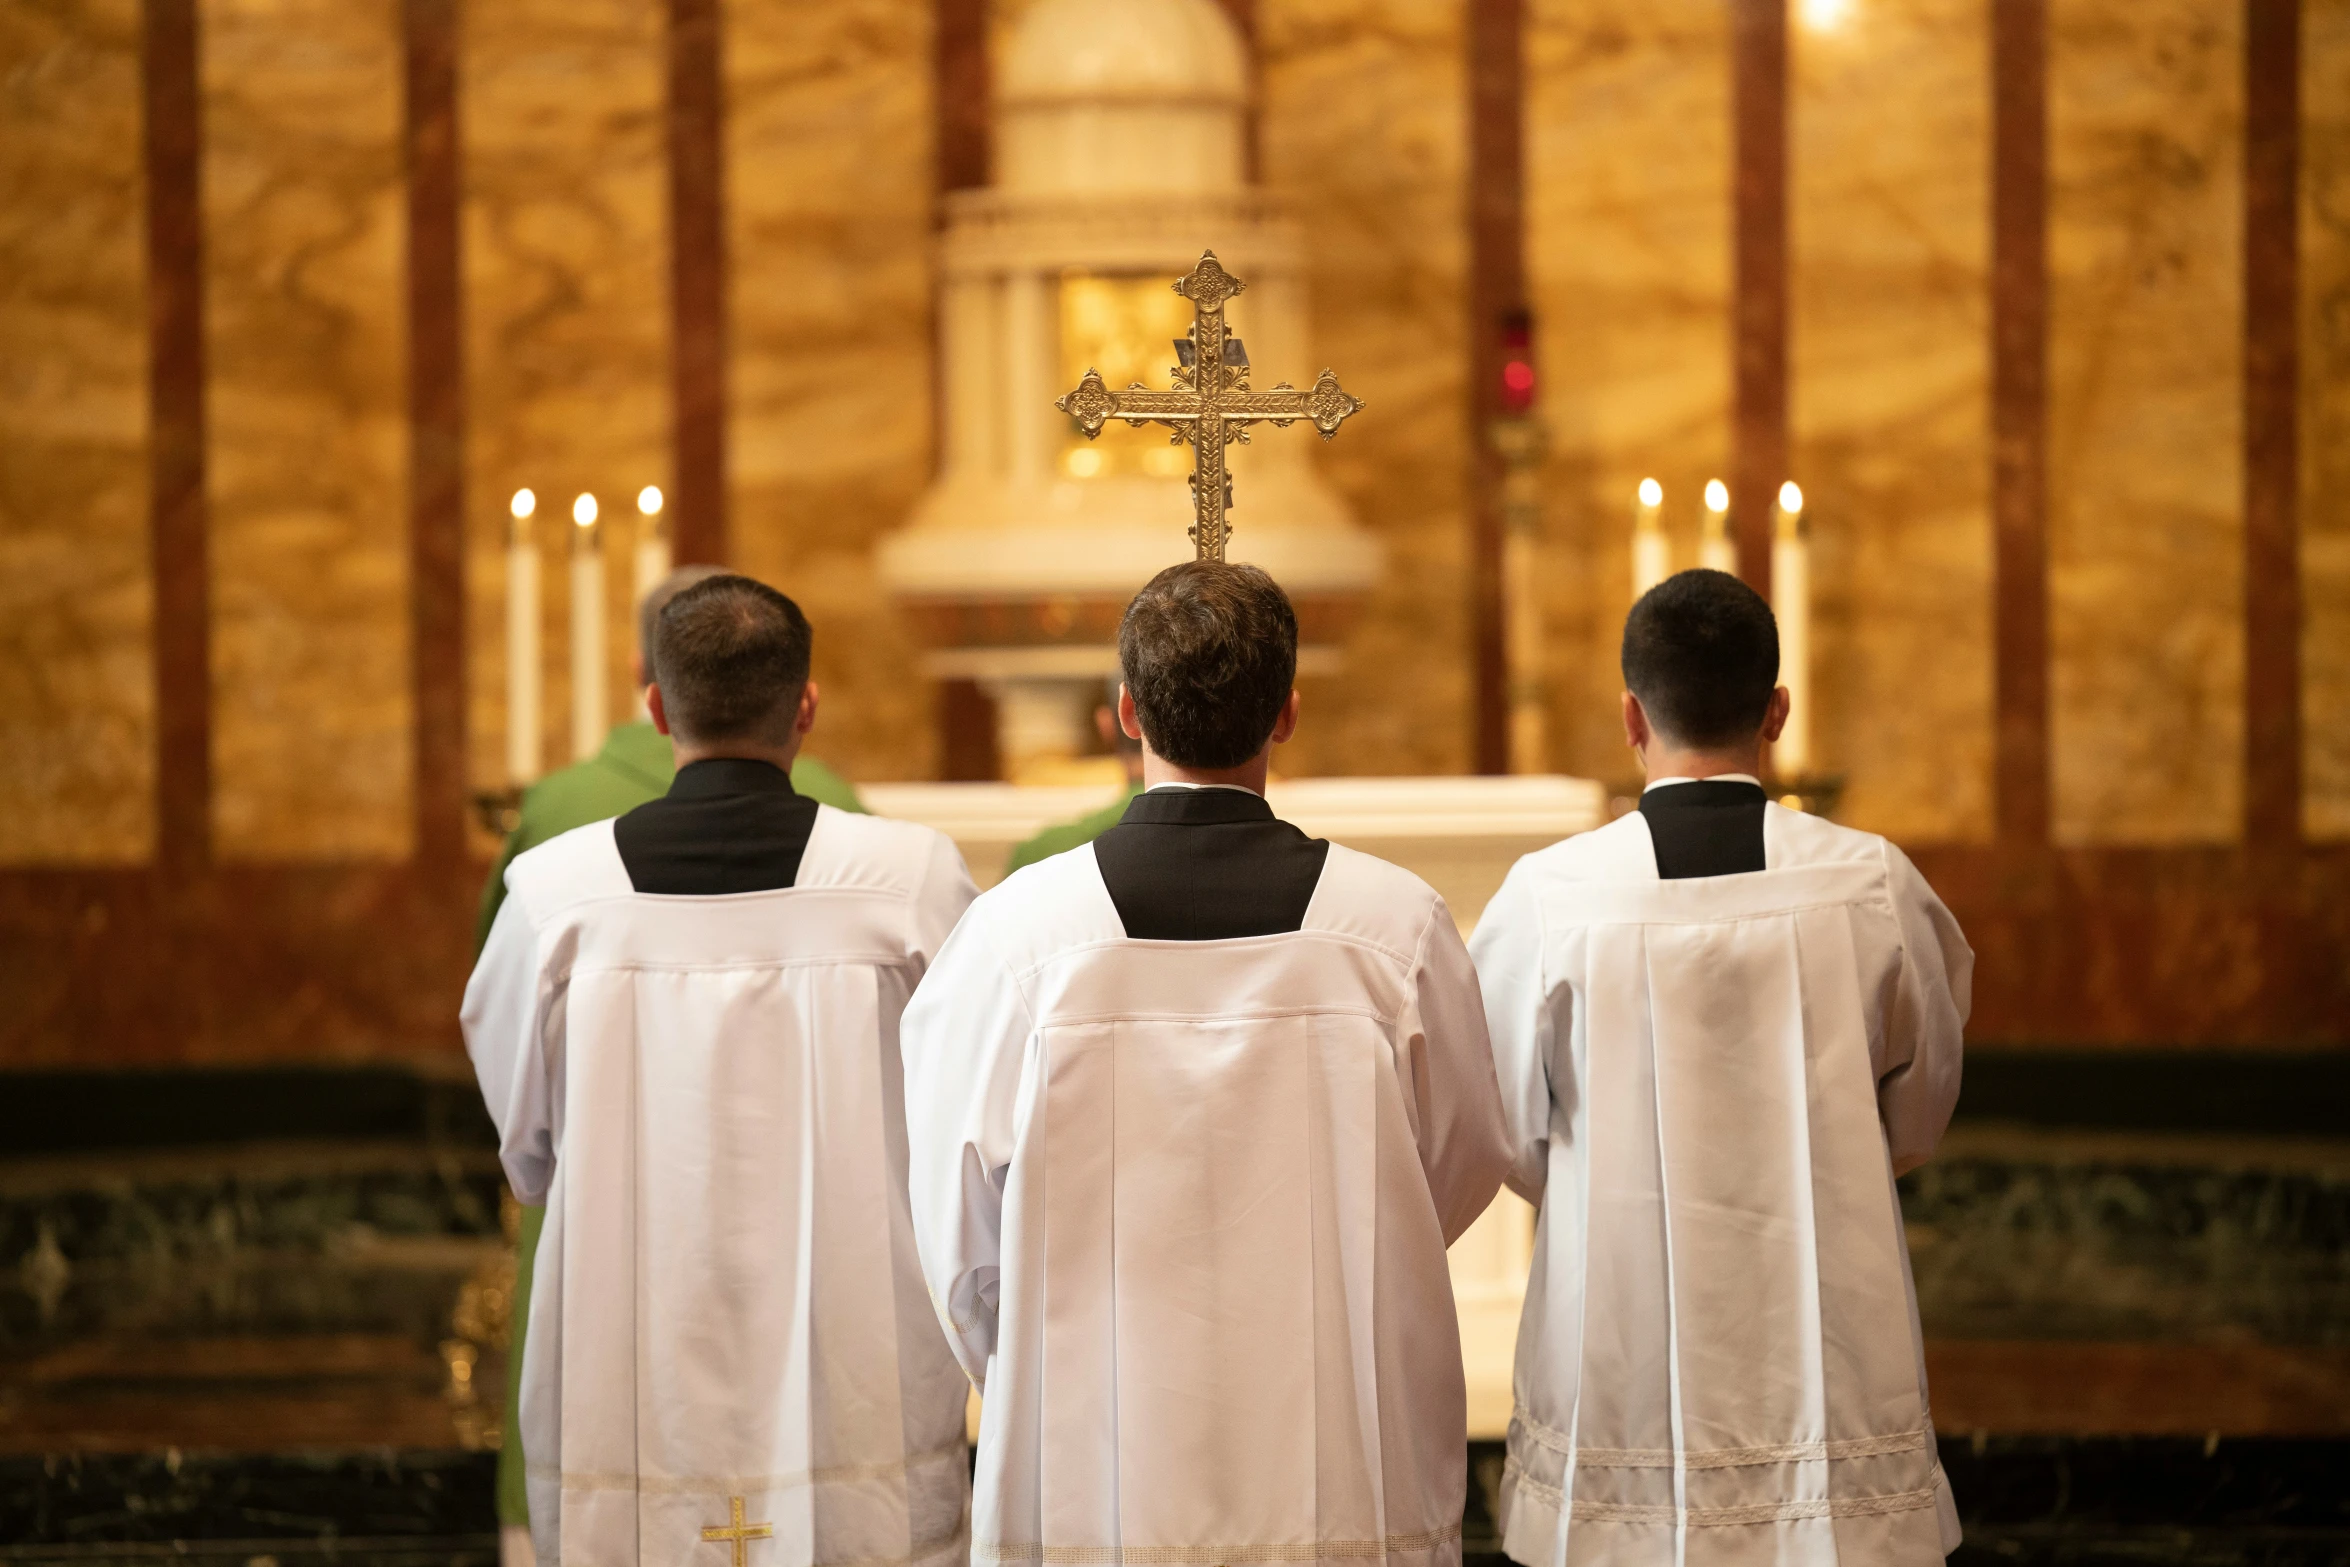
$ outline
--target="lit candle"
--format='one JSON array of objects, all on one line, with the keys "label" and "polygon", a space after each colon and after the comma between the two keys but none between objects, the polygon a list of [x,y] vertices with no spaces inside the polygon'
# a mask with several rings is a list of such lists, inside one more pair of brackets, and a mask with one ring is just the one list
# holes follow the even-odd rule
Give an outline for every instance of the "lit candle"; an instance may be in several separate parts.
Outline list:
[{"label": "lit candle", "polygon": [[509,783],[520,787],[538,776],[540,755],[541,654],[540,631],[540,560],[532,536],[531,520],[537,502],[534,492],[526,488],[516,491],[510,502],[510,528],[506,559],[507,763]]},{"label": "lit candle", "polygon": [[638,493],[637,506],[639,516],[634,555],[634,600],[640,604],[672,570],[671,544],[662,517],[664,497],[659,487],[647,485]]},{"label": "lit candle", "polygon": [[1699,556],[1701,568],[1735,574],[1737,569],[1735,546],[1729,535],[1727,517],[1730,501],[1728,486],[1719,478],[1708,480],[1704,494],[1706,513],[1702,526]]},{"label": "lit candle", "polygon": [[1653,477],[1644,479],[1639,483],[1632,551],[1633,595],[1636,600],[1671,574],[1669,541],[1662,530],[1660,517],[1663,494],[1661,484]]},{"label": "lit candle", "polygon": [[606,705],[604,567],[597,524],[598,508],[594,495],[583,493],[575,499],[573,513],[575,525],[571,563],[571,654],[573,755],[580,760],[594,756],[604,741],[608,725]]},{"label": "lit candle", "polygon": [[1773,752],[1774,769],[1784,777],[1800,777],[1812,767],[1809,625],[1808,544],[1801,521],[1804,499],[1799,486],[1790,480],[1781,486],[1776,513],[1772,555],[1772,593],[1781,646],[1781,681],[1790,694],[1790,715]]},{"label": "lit candle", "polygon": [[[667,530],[662,520],[664,497],[659,487],[648,485],[638,492],[637,507],[639,516],[634,555],[634,604],[640,607],[672,570],[672,552]],[[639,718],[649,717],[646,688],[640,684],[636,697]],[[650,651],[641,648],[644,682],[652,679]]]}]

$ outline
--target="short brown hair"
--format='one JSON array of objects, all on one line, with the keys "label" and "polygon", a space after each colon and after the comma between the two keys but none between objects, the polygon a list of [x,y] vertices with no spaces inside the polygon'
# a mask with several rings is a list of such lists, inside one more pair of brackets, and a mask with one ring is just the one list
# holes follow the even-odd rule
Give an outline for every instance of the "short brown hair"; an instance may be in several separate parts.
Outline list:
[{"label": "short brown hair", "polygon": [[653,650],[653,674],[672,733],[691,742],[738,740],[777,745],[787,743],[810,669],[813,630],[796,604],[773,588],[744,576],[721,573],[680,590],[661,610]]},{"label": "short brown hair", "polygon": [[1242,765],[1264,748],[1291,692],[1296,669],[1297,621],[1288,597],[1267,573],[1255,566],[1193,560],[1157,573],[1127,607],[1119,630],[1119,661],[1144,734],[1155,754],[1179,766],[1216,770]]}]

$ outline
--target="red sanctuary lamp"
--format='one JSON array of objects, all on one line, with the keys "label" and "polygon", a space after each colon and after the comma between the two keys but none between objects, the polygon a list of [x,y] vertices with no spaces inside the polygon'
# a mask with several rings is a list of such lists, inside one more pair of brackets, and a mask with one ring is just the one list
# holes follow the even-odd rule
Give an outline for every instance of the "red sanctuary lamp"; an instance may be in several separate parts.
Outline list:
[{"label": "red sanctuary lamp", "polygon": [[1547,735],[1548,684],[1544,671],[1538,555],[1541,506],[1539,478],[1545,435],[1533,411],[1537,387],[1530,312],[1519,308],[1505,313],[1500,324],[1498,410],[1488,435],[1502,464],[1503,584],[1503,642],[1506,672],[1508,764],[1511,773],[1541,773],[1549,770]]}]

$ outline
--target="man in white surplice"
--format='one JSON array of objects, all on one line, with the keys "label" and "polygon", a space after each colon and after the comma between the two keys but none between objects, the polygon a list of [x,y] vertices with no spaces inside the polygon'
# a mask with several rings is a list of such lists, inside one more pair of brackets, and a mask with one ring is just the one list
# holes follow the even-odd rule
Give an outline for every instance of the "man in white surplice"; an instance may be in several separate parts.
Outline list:
[{"label": "man in white surplice", "polygon": [[931,1312],[915,1261],[907,1200],[898,1025],[908,995],[975,893],[952,841],[925,827],[844,813],[793,792],[787,770],[816,713],[808,623],[789,599],[747,578],[720,575],[677,594],[659,618],[648,703],[680,763],[668,795],[520,855],[464,1003],[465,1032],[518,1198],[547,1204],[519,1396],[534,1543],[542,1564],[723,1563],[739,1529],[761,1542],[751,1560],[772,1567],[848,1562],[946,1566],[964,1559],[967,1509],[964,1380]]},{"label": "man in white surplice", "polygon": [[1516,1152],[1510,1185],[1539,1206],[1539,1228],[1519,1339],[1502,1503],[1505,1550],[1527,1565],[1931,1563],[1959,1543],[1956,1516],[1935,1453],[1914,1298],[1894,1178],[1931,1155],[1956,1102],[1973,958],[1954,920],[1904,855],[1882,839],[1770,803],[1756,776],[1788,713],[1771,610],[1749,587],[1720,572],[1672,576],[1636,604],[1624,628],[1625,727],[1650,779],[1638,812],[1520,860],[1483,916],[1473,942]]},{"label": "man in white surplice", "polygon": [[1414,875],[1278,822],[1262,797],[1270,748],[1294,729],[1296,620],[1278,585],[1256,568],[1194,561],[1156,576],[1127,610],[1120,637],[1122,727],[1145,741],[1145,790],[1098,840],[1023,869],[977,901],[915,996],[903,1028],[915,1227],[925,1274],[958,1356],[985,1396],[974,1507],[974,1561],[1197,1564],[1371,1558],[1426,1567],[1458,1562],[1465,1472],[1465,1391],[1445,1250],[1495,1193],[1509,1156],[1474,974],[1445,904]]}]

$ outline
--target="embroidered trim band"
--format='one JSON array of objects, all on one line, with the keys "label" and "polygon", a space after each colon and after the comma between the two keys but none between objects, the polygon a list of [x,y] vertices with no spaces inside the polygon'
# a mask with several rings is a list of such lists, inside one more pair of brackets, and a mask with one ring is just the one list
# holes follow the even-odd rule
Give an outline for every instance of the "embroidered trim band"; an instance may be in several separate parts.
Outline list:
[{"label": "embroidered trim band", "polygon": [[631,1491],[649,1495],[755,1495],[812,1485],[894,1477],[911,1469],[963,1457],[966,1448],[960,1443],[895,1460],[831,1467],[796,1473],[710,1477],[641,1475],[623,1472],[595,1472],[563,1470],[551,1465],[529,1464],[526,1470],[533,1478],[557,1480],[566,1491]]},{"label": "embroidered trim band", "polygon": [[[1860,1458],[1924,1450],[1928,1444],[1928,1431],[1923,1427],[1908,1431],[1867,1437],[1749,1447],[1690,1450],[1683,1455],[1687,1469],[1699,1470],[1811,1460]],[[1671,1449],[1622,1449],[1583,1447],[1575,1455],[1578,1466],[1626,1468],[1673,1468],[1676,1457]],[[1572,1447],[1566,1434],[1522,1414],[1513,1422],[1539,1445],[1562,1455]]]},{"label": "embroidered trim band", "polygon": [[[1880,1516],[1934,1506],[1935,1489],[1932,1485],[1912,1491],[1857,1497],[1845,1497],[1688,1509],[1685,1517],[1689,1528],[1747,1526],[1806,1519]],[[1571,1514],[1574,1521],[1672,1525],[1681,1520],[1681,1511],[1668,1504],[1631,1504],[1576,1500]],[[1563,1500],[1562,1491],[1518,1473],[1517,1488],[1558,1510]]]},{"label": "embroidered trim band", "polygon": [[1038,1562],[1053,1567],[1216,1567],[1226,1563],[1301,1562],[1334,1559],[1368,1559],[1390,1554],[1433,1550],[1458,1539],[1462,1528],[1457,1522],[1443,1528],[1376,1539],[1356,1539],[1310,1542],[1201,1546],[1062,1546],[1031,1542],[975,1542],[974,1557],[999,1562]]}]

